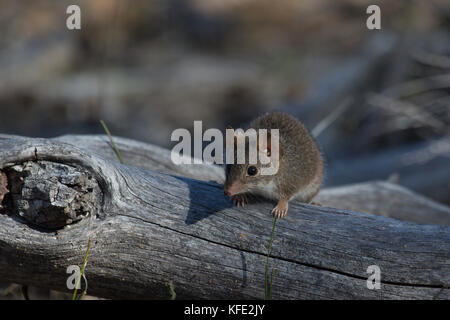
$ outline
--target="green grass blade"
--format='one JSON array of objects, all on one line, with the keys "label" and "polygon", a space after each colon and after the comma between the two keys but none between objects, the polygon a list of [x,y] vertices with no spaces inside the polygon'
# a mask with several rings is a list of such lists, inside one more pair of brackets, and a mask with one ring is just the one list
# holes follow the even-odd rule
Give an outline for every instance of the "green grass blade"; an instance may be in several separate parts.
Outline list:
[{"label": "green grass blade", "polygon": [[81,299],[86,293],[86,288],[83,292],[79,298],[77,299],[77,289],[80,284],[82,275],[84,275],[85,270],[87,262],[88,255],[90,250],[91,243],[91,239],[89,238],[88,240],[88,244],[87,248],[81,269],[80,274],[80,275],[77,280],[72,298],[72,300],[76,300]]},{"label": "green grass blade", "polygon": [[175,300],[176,298],[176,293],[174,287],[173,281],[169,281],[169,291],[171,295],[170,300]]},{"label": "green grass blade", "polygon": [[124,164],[124,162],[119,150],[113,140],[113,138],[111,134],[104,121],[102,120],[100,120],[100,122],[104,130],[108,136],[110,141],[121,164]]},{"label": "green grass blade", "polygon": [[268,286],[269,282],[268,275],[268,263],[272,246],[275,230],[277,219],[278,218],[274,216],[273,225],[270,239],[269,244],[268,251],[266,259],[265,268],[265,278],[264,276],[265,282],[265,300],[270,299],[273,277],[273,269],[272,272],[272,277],[270,281],[270,293]]}]

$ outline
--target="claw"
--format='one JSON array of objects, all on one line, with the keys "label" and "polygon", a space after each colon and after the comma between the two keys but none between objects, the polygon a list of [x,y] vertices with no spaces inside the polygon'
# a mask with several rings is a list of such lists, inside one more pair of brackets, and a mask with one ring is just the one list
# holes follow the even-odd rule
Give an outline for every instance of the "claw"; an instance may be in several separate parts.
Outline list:
[{"label": "claw", "polygon": [[232,200],[235,206],[240,207],[244,207],[248,202],[247,196],[244,194],[239,194],[232,197]]},{"label": "claw", "polygon": [[272,214],[276,217],[278,218],[282,218],[286,216],[288,209],[288,204],[286,200],[280,199],[280,200],[277,205],[272,211]]}]

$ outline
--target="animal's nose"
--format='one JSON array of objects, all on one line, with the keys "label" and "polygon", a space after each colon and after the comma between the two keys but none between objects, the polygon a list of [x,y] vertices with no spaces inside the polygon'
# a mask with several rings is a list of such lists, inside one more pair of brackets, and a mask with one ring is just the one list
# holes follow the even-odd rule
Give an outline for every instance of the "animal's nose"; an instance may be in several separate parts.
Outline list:
[{"label": "animal's nose", "polygon": [[225,190],[224,191],[224,195],[229,196],[231,196],[231,193],[229,191]]}]

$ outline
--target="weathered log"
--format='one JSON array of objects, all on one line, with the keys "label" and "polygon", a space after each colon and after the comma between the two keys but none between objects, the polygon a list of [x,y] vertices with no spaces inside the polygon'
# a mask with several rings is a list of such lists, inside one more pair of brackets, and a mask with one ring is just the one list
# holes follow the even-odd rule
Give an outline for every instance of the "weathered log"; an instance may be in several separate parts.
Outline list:
[{"label": "weathered log", "polygon": [[425,224],[438,224],[450,226],[450,208],[409,190],[401,186],[385,181],[374,181],[324,189],[313,200],[325,206],[373,214],[397,219]]},{"label": "weathered log", "polygon": [[[82,263],[89,238],[91,243],[86,274],[89,283],[88,294],[112,298],[169,298],[168,282],[173,281],[178,298],[264,298],[264,262],[272,224],[271,210],[273,203],[260,201],[243,208],[236,208],[224,197],[220,184],[160,173],[121,164],[84,149],[57,139],[36,139],[1,136],[0,141],[0,170],[8,177],[0,217],[0,280],[66,290],[67,266]],[[450,299],[450,228],[445,226],[415,224],[378,216],[330,208],[307,205],[293,202],[286,218],[278,221],[271,257],[268,263],[274,268],[273,299],[323,298],[332,299],[370,298],[379,299]],[[367,268],[372,264],[381,268],[381,290],[367,289]],[[122,150],[126,162],[126,150]]]},{"label": "weathered log", "polygon": [[400,185],[438,201],[448,202],[450,174],[448,157],[450,156],[448,138],[443,138],[384,150],[374,154],[368,154],[357,157],[352,157],[342,158],[329,163],[326,178],[328,186],[334,186],[346,184],[363,182],[376,179],[380,177],[387,178],[394,174],[398,175]]},{"label": "weathered log", "polygon": [[[398,185],[381,181],[368,182],[323,189],[314,200],[324,206],[374,214],[409,221],[427,224],[437,224],[450,225],[450,208],[413,192]],[[224,180],[224,171],[222,167],[208,164],[179,166],[174,164],[170,159],[170,151],[163,148],[129,139],[115,137],[114,140],[125,160],[128,165],[154,171],[206,181],[212,181],[222,184]],[[118,161],[115,153],[106,136],[100,135],[68,135],[56,138],[57,141],[63,141],[77,146],[89,153],[93,153],[110,160]]]}]

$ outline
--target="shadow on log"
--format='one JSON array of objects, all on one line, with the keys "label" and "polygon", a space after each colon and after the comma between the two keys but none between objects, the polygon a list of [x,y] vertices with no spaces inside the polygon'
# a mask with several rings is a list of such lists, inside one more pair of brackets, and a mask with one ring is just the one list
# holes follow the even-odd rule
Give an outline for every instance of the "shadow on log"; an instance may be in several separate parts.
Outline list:
[{"label": "shadow on log", "polygon": [[[147,150],[159,149],[162,158],[169,152],[134,141],[121,151],[128,166],[109,159],[104,149],[89,150],[89,145],[79,143],[85,139],[108,147],[107,137],[91,137],[70,136],[54,139],[34,139],[0,135],[0,174],[4,199],[0,216],[0,276],[2,280],[66,291],[67,266],[81,264],[90,238],[91,246],[86,273],[89,294],[110,298],[155,298],[166,299],[170,296],[168,282],[172,280],[178,298],[229,299],[264,299],[264,263],[272,225],[272,203],[259,201],[244,208],[236,208],[223,196],[219,168],[215,166],[178,168],[177,176],[139,168],[136,162],[151,162],[155,154]],[[379,216],[293,202],[287,217],[278,222],[269,264],[275,269],[273,299],[450,299],[450,226],[422,225]],[[381,290],[367,289],[367,267],[377,265],[381,270]],[[159,159],[154,164],[166,163],[165,170],[172,171],[169,159]],[[141,159],[133,163],[129,158]],[[199,180],[188,178],[189,174]]]}]

